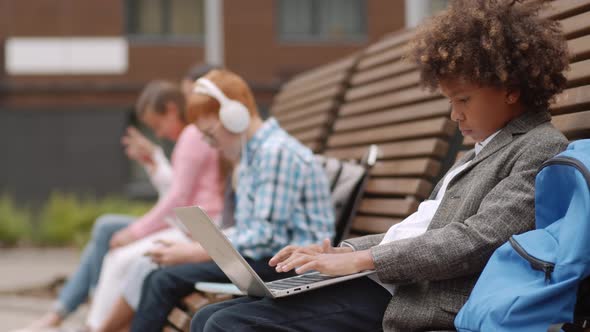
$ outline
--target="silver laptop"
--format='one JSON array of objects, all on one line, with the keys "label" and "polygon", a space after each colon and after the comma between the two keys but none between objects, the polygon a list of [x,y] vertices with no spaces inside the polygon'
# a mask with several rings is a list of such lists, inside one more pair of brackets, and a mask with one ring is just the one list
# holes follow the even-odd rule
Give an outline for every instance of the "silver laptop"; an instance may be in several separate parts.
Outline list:
[{"label": "silver laptop", "polygon": [[269,297],[276,298],[288,296],[367,275],[374,273],[374,271],[365,271],[351,275],[335,277],[313,272],[265,283],[232,245],[225,235],[217,228],[207,214],[198,206],[175,208],[175,213],[194,239],[200,243],[215,262],[239,290],[248,295],[262,297]]}]

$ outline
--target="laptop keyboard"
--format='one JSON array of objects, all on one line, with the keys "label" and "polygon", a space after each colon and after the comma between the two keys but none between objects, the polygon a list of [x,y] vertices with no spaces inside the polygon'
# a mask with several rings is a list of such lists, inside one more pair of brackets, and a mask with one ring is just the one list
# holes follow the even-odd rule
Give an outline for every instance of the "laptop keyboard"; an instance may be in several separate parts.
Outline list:
[{"label": "laptop keyboard", "polygon": [[267,287],[273,290],[282,290],[300,286],[309,284],[321,281],[331,279],[336,277],[333,276],[329,276],[317,273],[313,273],[311,274],[305,274],[275,281],[266,283]]}]

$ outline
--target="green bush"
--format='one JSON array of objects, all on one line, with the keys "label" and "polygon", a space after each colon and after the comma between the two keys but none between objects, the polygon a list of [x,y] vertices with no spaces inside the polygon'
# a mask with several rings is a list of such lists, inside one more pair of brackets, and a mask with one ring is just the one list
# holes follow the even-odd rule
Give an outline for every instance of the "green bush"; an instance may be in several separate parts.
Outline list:
[{"label": "green bush", "polygon": [[110,197],[98,200],[94,198],[81,198],[73,194],[53,193],[48,200],[40,212],[38,222],[38,226],[34,235],[34,240],[36,244],[53,246],[74,245],[81,246],[86,243],[89,237],[94,221],[100,216],[107,213],[112,213],[139,216],[147,212],[153,203],[131,201],[120,197]]},{"label": "green bush", "polygon": [[113,196],[101,199],[89,197],[82,197],[72,194],[56,193],[51,194],[48,200],[42,207],[39,213],[32,213],[30,209],[19,207],[8,194],[3,194],[0,198],[0,246],[13,246],[22,243],[45,246],[67,246],[72,245],[83,246],[88,240],[94,221],[101,215],[110,213],[140,216],[144,214],[152,207],[153,203],[133,201],[117,196]]},{"label": "green bush", "polygon": [[25,209],[18,208],[10,196],[5,194],[0,197],[0,246],[11,246],[23,241],[29,241],[31,233],[31,214]]}]

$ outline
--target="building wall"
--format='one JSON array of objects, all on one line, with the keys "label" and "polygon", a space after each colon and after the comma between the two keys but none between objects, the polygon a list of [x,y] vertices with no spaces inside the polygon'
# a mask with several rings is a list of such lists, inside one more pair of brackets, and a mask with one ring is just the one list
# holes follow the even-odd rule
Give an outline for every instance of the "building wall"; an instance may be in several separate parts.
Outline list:
[{"label": "building wall", "polygon": [[227,66],[240,73],[252,81],[268,84],[285,79],[294,74],[343,57],[356,51],[375,41],[387,33],[400,29],[404,26],[404,2],[400,0],[367,0],[367,39],[362,42],[281,42],[278,37],[277,14],[277,1],[271,0],[224,0],[225,28],[226,41],[225,45]]},{"label": "building wall", "polygon": [[[286,43],[278,40],[277,13],[277,0],[224,0],[225,60],[228,67],[241,74],[256,87],[262,90],[277,87],[280,82],[294,74],[353,53],[387,33],[402,28],[404,24],[404,0],[367,0],[367,39],[361,42],[328,42]],[[193,64],[204,60],[203,44],[194,42],[153,42],[129,40],[129,69],[124,75],[92,76],[7,76],[4,70],[4,60],[0,66],[0,94],[4,91],[24,93],[27,100],[13,96],[1,99],[0,103],[18,107],[21,102],[29,104],[36,102],[28,93],[44,88],[48,91],[63,90],[63,86],[78,85],[88,90],[94,89],[101,95],[110,88],[116,93],[120,93],[121,85],[135,92],[147,81],[154,78],[177,79]],[[125,9],[123,0],[0,0],[0,44],[6,37],[65,37],[69,36],[88,37],[125,36]],[[67,95],[55,102],[72,103]],[[127,95],[127,103],[131,105],[136,94]],[[80,102],[84,104],[94,100],[81,98]],[[42,99],[38,105],[45,105],[47,99]]]},{"label": "building wall", "polygon": [[91,109],[61,110],[54,110],[43,112],[36,110],[15,110],[1,109],[0,114],[0,149],[3,155],[0,165],[0,193],[10,193],[22,202],[41,202],[53,191],[72,192],[101,195],[109,193],[122,193],[129,176],[128,164],[120,145],[120,137],[123,132],[128,115],[126,110],[112,109],[108,111]]},{"label": "building wall", "polygon": [[[0,105],[14,107],[38,105],[39,107],[77,104],[93,107],[96,102],[110,104],[115,103],[131,106],[141,86],[150,79],[159,78],[177,80],[193,64],[203,59],[203,49],[200,43],[150,43],[139,41],[129,41],[129,67],[127,73],[122,75],[30,76],[9,76],[5,73],[3,60],[0,69]],[[4,50],[3,40],[8,37],[102,37],[125,36],[125,17],[124,2],[120,0],[18,0],[0,0],[0,42]],[[112,97],[114,101],[105,101]],[[64,94],[64,90],[71,91]],[[80,87],[78,92],[75,87]]]},{"label": "building wall", "polygon": [[[123,155],[119,140],[127,123],[135,100],[142,86],[152,78],[178,80],[191,65],[202,61],[204,57],[203,44],[198,42],[159,42],[131,39],[128,43],[128,71],[119,75],[26,75],[12,76],[7,74],[4,65],[4,52],[0,50],[0,149],[4,160],[0,165],[0,191],[14,191],[19,198],[41,200],[54,188],[77,192],[120,193],[129,181],[129,164]],[[224,0],[225,61],[227,66],[241,75],[250,83],[262,108],[266,108],[282,82],[292,75],[353,53],[387,33],[404,27],[404,0],[367,0],[367,39],[359,42],[287,43],[279,41],[277,21],[277,0]],[[5,39],[9,37],[125,37],[125,9],[123,0],[0,0],[0,49],[4,50]]]}]

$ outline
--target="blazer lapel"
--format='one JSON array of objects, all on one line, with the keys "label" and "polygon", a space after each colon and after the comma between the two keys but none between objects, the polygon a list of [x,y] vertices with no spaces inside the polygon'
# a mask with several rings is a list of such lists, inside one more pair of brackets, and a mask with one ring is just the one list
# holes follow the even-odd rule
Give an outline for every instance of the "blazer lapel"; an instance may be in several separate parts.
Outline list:
[{"label": "blazer lapel", "polygon": [[[551,120],[551,114],[547,111],[543,111],[539,112],[527,112],[519,117],[514,119],[505,126],[481,151],[478,155],[473,156],[475,153],[473,149],[468,152],[457,165],[461,165],[472,159],[471,163],[467,167],[454,177],[452,181],[449,183],[448,188],[464,174],[483,161],[513,141],[515,137],[523,134],[534,128],[540,124]],[[439,186],[437,186],[436,190],[438,190]]]}]

